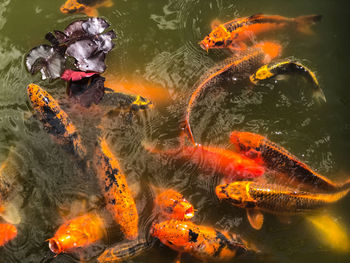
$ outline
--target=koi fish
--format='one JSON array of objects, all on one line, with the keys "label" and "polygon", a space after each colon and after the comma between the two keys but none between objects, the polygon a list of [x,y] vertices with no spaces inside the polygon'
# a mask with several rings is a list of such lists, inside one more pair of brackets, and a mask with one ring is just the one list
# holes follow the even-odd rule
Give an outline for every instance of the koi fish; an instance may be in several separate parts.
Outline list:
[{"label": "koi fish", "polygon": [[107,249],[99,256],[97,260],[101,263],[108,262],[123,262],[131,259],[138,256],[150,248],[152,243],[143,238],[135,240],[120,243],[112,247]]},{"label": "koi fish", "polygon": [[94,165],[99,181],[100,187],[107,203],[107,208],[113,216],[115,221],[121,226],[121,229],[127,239],[136,239],[138,235],[138,215],[136,205],[129,188],[125,177],[120,167],[118,160],[111,151],[105,139],[100,139],[100,142],[96,149],[94,159]]},{"label": "koi fish", "polygon": [[109,106],[113,107],[115,109],[122,108],[129,109],[133,111],[136,111],[148,109],[153,107],[153,106],[152,102],[148,99],[139,95],[135,95],[122,93],[120,92],[116,92],[107,88],[106,89],[105,95],[101,103],[103,105],[108,107]]},{"label": "koi fish", "polygon": [[178,149],[161,150],[153,149],[147,145],[143,145],[149,152],[168,155],[189,160],[193,163],[199,165],[201,169],[219,173],[224,175],[225,179],[229,181],[240,179],[254,178],[259,177],[265,173],[265,168],[254,161],[244,156],[232,151],[221,148],[201,145],[191,146],[181,145]]},{"label": "koi fish", "polygon": [[15,226],[11,224],[4,223],[0,223],[0,246],[3,246],[8,242],[13,239],[17,236],[17,230]]},{"label": "koi fish", "polygon": [[21,222],[21,217],[19,213],[18,209],[23,201],[23,199],[18,193],[20,190],[18,179],[21,169],[23,169],[21,164],[16,156],[14,147],[11,147],[8,156],[5,161],[1,163],[0,168],[0,215],[6,222],[17,225]]},{"label": "koi fish", "polygon": [[96,9],[100,7],[109,7],[113,6],[113,1],[111,0],[68,0],[60,7],[60,11],[65,14],[78,13],[84,13],[88,16],[92,17],[96,17],[98,16],[98,12]]},{"label": "koi fish", "polygon": [[346,190],[335,193],[326,194],[312,193],[304,191],[300,191],[292,188],[279,185],[266,184],[262,184],[250,181],[241,181],[228,184],[216,186],[216,195],[221,200],[227,200],[233,205],[247,209],[247,216],[252,227],[258,230],[262,227],[263,221],[263,214],[259,211],[263,211],[271,213],[286,215],[290,214],[305,213],[326,206],[326,205],[337,201],[344,197],[350,190],[350,188]]},{"label": "koi fish", "polygon": [[294,73],[299,74],[303,76],[312,84],[313,90],[313,94],[314,98],[318,101],[322,101],[326,102],[325,96],[320,86],[315,74],[308,68],[299,62],[293,60],[287,59],[282,61],[274,62],[265,65],[259,68],[255,73],[250,76],[250,80],[253,84],[257,84],[259,82],[263,80],[269,79],[278,75],[285,74],[290,74]]},{"label": "koi fish", "polygon": [[238,236],[238,235],[217,230],[213,228],[199,225],[197,225],[189,221],[168,220],[163,222],[153,224],[151,230],[151,235],[159,239],[164,244],[180,253],[179,258],[181,257],[181,253],[188,253],[197,258],[204,260],[208,259],[227,260],[244,253],[248,250],[247,243]]},{"label": "koi fish", "polygon": [[80,247],[85,247],[94,243],[103,238],[106,234],[105,225],[101,217],[94,213],[89,213],[79,217],[71,219],[59,227],[55,234],[53,238],[48,239],[49,243],[49,247],[52,252],[56,254],[64,253],[69,252],[74,249]]},{"label": "koi fish", "polygon": [[211,69],[194,85],[195,89],[190,98],[186,109],[185,120],[186,127],[191,141],[195,144],[194,136],[193,135],[190,124],[190,116],[193,108],[196,101],[201,95],[205,89],[210,87],[223,73],[228,72],[234,74],[239,74],[248,73],[256,69],[262,65],[269,62],[280,54],[282,47],[278,44],[273,42],[269,42],[261,42],[249,48],[244,52],[226,59]]},{"label": "koi fish", "polygon": [[312,170],[309,166],[299,160],[285,149],[272,142],[266,138],[258,134],[247,132],[233,131],[230,136],[230,140],[236,147],[238,151],[255,160],[260,164],[264,164],[269,169],[274,170],[291,179],[288,183],[295,183],[302,184],[302,186],[307,187],[314,191],[336,192],[350,188],[350,182],[349,180],[341,184],[337,184]]},{"label": "koi fish", "polygon": [[28,95],[32,106],[38,115],[39,119],[43,122],[45,129],[47,129],[49,133],[53,134],[58,141],[63,143],[69,147],[77,155],[83,160],[86,155],[86,150],[78,133],[76,128],[71,121],[68,116],[61,108],[56,100],[47,92],[37,85],[32,83],[28,85],[27,90]]},{"label": "koi fish", "polygon": [[320,15],[315,15],[301,16],[294,18],[289,18],[277,15],[272,15],[256,14],[248,17],[238,18],[222,24],[219,22],[212,23],[212,30],[200,43],[201,48],[207,51],[210,49],[225,48],[232,46],[238,46],[237,48],[245,49],[246,47],[243,41],[248,40],[255,36],[266,32],[270,32],[289,27],[296,28],[300,31],[307,33],[311,33],[310,26],[321,20],[322,16]]},{"label": "koi fish", "polygon": [[169,189],[157,195],[155,202],[156,205],[159,209],[160,213],[168,219],[187,220],[191,219],[194,215],[194,209],[191,203],[186,200],[183,195],[171,189]]}]

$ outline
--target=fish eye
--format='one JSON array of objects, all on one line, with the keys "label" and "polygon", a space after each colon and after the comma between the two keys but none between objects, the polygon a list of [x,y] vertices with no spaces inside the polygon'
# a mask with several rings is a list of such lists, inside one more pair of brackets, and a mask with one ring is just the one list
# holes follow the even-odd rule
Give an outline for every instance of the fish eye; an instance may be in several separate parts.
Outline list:
[{"label": "fish eye", "polygon": [[222,41],[217,41],[215,44],[215,46],[221,46],[225,43]]}]

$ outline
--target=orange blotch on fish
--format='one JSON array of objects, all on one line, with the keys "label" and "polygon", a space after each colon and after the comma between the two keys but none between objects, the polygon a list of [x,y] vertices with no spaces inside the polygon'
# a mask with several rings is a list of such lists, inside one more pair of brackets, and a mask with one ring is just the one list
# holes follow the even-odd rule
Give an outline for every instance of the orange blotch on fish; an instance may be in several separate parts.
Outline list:
[{"label": "orange blotch on fish", "polygon": [[0,223],[0,246],[4,246],[6,243],[13,239],[17,236],[17,229],[14,225],[5,223]]},{"label": "orange blotch on fish", "polygon": [[105,198],[107,204],[106,207],[109,212],[113,215],[114,219],[120,226],[126,238],[132,240],[138,238],[138,214],[135,202],[125,176],[122,172],[118,161],[110,149],[105,139],[100,139],[95,151],[94,160],[94,167],[99,180],[100,188]]},{"label": "orange blotch on fish", "polygon": [[150,99],[153,103],[158,105],[156,106],[168,104],[173,100],[171,92],[167,89],[164,88],[157,84],[151,83],[147,81],[137,79],[129,78],[128,81],[121,80],[112,75],[107,75],[106,77],[105,86],[117,92],[122,92],[132,94],[137,94],[143,97]]},{"label": "orange blotch on fish", "polygon": [[68,0],[60,7],[60,11],[65,14],[78,13],[83,13],[91,17],[97,17],[98,13],[97,8],[102,7],[109,7],[113,6],[113,1],[111,0]]},{"label": "orange blotch on fish", "polygon": [[162,215],[169,219],[187,220],[191,219],[194,215],[194,209],[191,203],[186,200],[183,195],[171,189],[168,189],[157,195],[155,202],[156,206],[158,207],[161,214]]},{"label": "orange blotch on fish", "polygon": [[53,238],[48,239],[49,243],[49,247],[52,252],[56,254],[64,253],[69,252],[76,248],[81,247],[85,247],[90,245],[102,239],[106,234],[105,225],[102,218],[98,215],[94,213],[89,213],[70,220],[65,223],[59,227],[55,234]]}]

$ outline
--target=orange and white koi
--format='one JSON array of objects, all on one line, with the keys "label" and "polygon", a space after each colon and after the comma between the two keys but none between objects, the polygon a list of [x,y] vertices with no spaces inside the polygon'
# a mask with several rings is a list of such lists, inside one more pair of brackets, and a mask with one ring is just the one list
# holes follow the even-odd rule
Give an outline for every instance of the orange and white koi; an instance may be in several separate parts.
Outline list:
[{"label": "orange and white koi", "polygon": [[152,243],[143,238],[142,238],[134,240],[122,242],[110,248],[108,248],[99,256],[97,260],[101,263],[110,262],[123,262],[131,259],[140,255],[151,247]]},{"label": "orange and white koi", "polygon": [[97,8],[102,7],[109,7],[113,6],[113,1],[111,0],[68,0],[60,7],[60,11],[65,14],[78,13],[84,13],[88,16],[93,17],[97,17],[98,13]]},{"label": "orange and white koi", "polygon": [[320,15],[313,15],[301,16],[294,18],[289,18],[277,15],[256,14],[248,17],[238,18],[222,24],[219,22],[212,23],[212,31],[200,42],[200,46],[205,50],[221,48],[227,48],[231,46],[241,46],[241,50],[245,48],[243,41],[251,39],[255,36],[267,32],[275,31],[281,29],[290,27],[291,28],[296,28],[300,31],[307,33],[310,33],[310,26],[321,20],[322,16]]},{"label": "orange and white koi", "polygon": [[59,227],[55,234],[53,238],[48,239],[49,243],[49,248],[53,253],[58,254],[72,251],[74,249],[80,247],[85,247],[90,245],[96,242],[104,237],[106,233],[105,225],[101,217],[94,213],[89,213],[79,217],[71,219]]},{"label": "orange and white koi", "polygon": [[289,215],[300,213],[305,213],[326,206],[326,205],[337,201],[344,197],[350,190],[350,188],[346,190],[335,193],[323,193],[325,194],[307,192],[284,186],[271,184],[262,184],[250,181],[241,181],[228,184],[216,186],[216,195],[221,200],[227,200],[233,205],[247,209],[247,214],[250,224],[256,229],[260,229],[263,223],[263,216],[260,211],[263,211],[276,214]]},{"label": "orange and white koi", "polygon": [[244,253],[249,249],[247,246],[247,242],[240,238],[238,235],[222,231],[209,227],[197,225],[189,221],[169,220],[162,222],[153,224],[151,230],[151,235],[159,239],[164,244],[180,253],[188,253],[193,256],[203,260],[209,259],[216,260],[227,260]]},{"label": "orange and white koi", "polygon": [[236,147],[238,151],[255,160],[259,163],[266,166],[267,168],[278,172],[289,178],[288,184],[292,183],[303,184],[299,186],[308,187],[309,190],[316,191],[337,192],[346,189],[350,187],[350,180],[347,181],[341,184],[337,184],[312,170],[309,166],[299,160],[285,149],[282,147],[272,142],[266,138],[258,134],[247,132],[233,131],[230,136],[230,140]]},{"label": "orange and white koi", "polygon": [[183,195],[177,192],[172,189],[168,189],[157,195],[155,202],[156,207],[159,209],[160,213],[168,219],[189,220],[194,216],[194,209],[191,203],[185,199]]},{"label": "orange and white koi", "polygon": [[14,225],[6,223],[0,223],[0,246],[3,246],[8,242],[13,239],[17,236],[17,229]]},{"label": "orange and white koi", "polygon": [[282,47],[277,43],[265,41],[254,45],[246,50],[246,51],[226,59],[211,69],[194,85],[195,89],[190,98],[186,109],[185,118],[185,122],[188,133],[191,141],[195,144],[194,136],[193,135],[190,124],[190,116],[193,108],[197,99],[202,95],[204,90],[212,85],[223,73],[228,72],[239,75],[246,73],[250,73],[255,70],[262,65],[268,63],[273,59],[280,55]]},{"label": "orange and white koi", "polygon": [[47,92],[43,89],[37,85],[32,83],[28,85],[27,90],[28,96],[33,108],[49,133],[53,134],[56,139],[66,145],[78,156],[82,159],[84,159],[86,155],[86,150],[78,133],[76,128],[71,121],[68,116],[61,108],[56,100]]},{"label": "orange and white koi", "polygon": [[138,215],[136,205],[124,174],[123,174],[118,161],[110,149],[105,139],[100,139],[100,142],[96,149],[94,157],[94,165],[99,181],[100,187],[104,195],[107,204],[107,208],[113,216],[115,221],[121,226],[121,229],[127,239],[136,239],[138,235]]}]

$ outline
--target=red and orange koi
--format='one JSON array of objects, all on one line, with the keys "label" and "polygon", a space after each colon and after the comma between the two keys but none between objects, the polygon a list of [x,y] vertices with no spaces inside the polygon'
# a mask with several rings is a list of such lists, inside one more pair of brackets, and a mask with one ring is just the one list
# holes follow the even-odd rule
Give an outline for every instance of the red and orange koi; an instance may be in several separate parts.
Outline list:
[{"label": "red and orange koi", "polygon": [[263,211],[276,214],[290,215],[309,212],[313,210],[321,208],[329,204],[337,201],[344,197],[350,190],[350,188],[346,190],[335,193],[326,194],[312,193],[304,191],[300,191],[289,187],[271,184],[262,184],[250,181],[241,181],[228,184],[216,186],[216,194],[220,200],[226,200],[233,204],[233,205],[247,209],[247,216],[253,228],[260,229],[263,223],[263,214],[259,211]]},{"label": "red and orange koi", "polygon": [[17,236],[17,229],[14,225],[5,223],[0,223],[0,246],[4,246],[6,243],[13,239]]},{"label": "red and orange koi", "polygon": [[313,15],[301,16],[294,18],[289,18],[277,15],[272,15],[256,14],[248,17],[238,18],[222,24],[219,22],[212,23],[212,31],[200,42],[200,46],[205,50],[221,48],[227,48],[231,46],[243,49],[246,47],[243,41],[251,39],[255,36],[267,32],[275,31],[281,29],[290,27],[291,28],[296,28],[300,31],[307,33],[310,33],[310,26],[321,20],[322,16],[320,15]]},{"label": "red and orange koi", "polygon": [[253,71],[264,64],[269,63],[273,59],[280,55],[282,47],[278,43],[271,42],[265,41],[267,42],[261,42],[247,49],[246,51],[226,59],[211,69],[194,85],[195,89],[190,98],[186,109],[185,118],[185,122],[188,133],[191,141],[195,144],[194,136],[193,135],[190,124],[190,117],[191,113],[196,101],[201,95],[205,89],[210,87],[223,73],[228,72],[235,74],[242,74]]},{"label": "red and orange koi", "polygon": [[104,237],[106,233],[105,225],[101,217],[94,213],[89,213],[70,220],[65,223],[59,227],[55,234],[53,238],[48,239],[49,243],[49,248],[53,253],[58,254],[72,251],[74,249],[80,247],[85,247],[90,245],[96,242]]},{"label": "red and orange koi", "polygon": [[233,131],[230,136],[230,140],[236,147],[238,151],[253,159],[259,163],[266,166],[269,169],[277,171],[290,179],[287,183],[295,183],[308,188],[313,191],[315,190],[319,191],[334,192],[340,191],[350,187],[350,180],[347,181],[341,184],[337,184],[325,177],[317,173],[307,165],[299,160],[285,149],[282,147],[272,142],[266,138],[258,134],[247,132]]},{"label": "red and orange koi", "polygon": [[113,1],[111,0],[68,0],[60,7],[60,11],[65,14],[78,13],[84,13],[88,16],[93,17],[97,17],[98,13],[97,8],[102,7],[109,7],[113,6]]},{"label": "red and orange koi", "polygon": [[86,150],[78,133],[76,128],[71,121],[68,116],[61,108],[56,100],[47,92],[43,89],[37,85],[32,83],[28,85],[27,90],[28,95],[31,103],[39,118],[43,123],[48,132],[54,135],[56,139],[69,147],[77,155],[82,159],[84,159],[86,155]]},{"label": "red and orange koi", "polygon": [[188,160],[195,164],[199,165],[202,170],[208,170],[211,172],[217,172],[224,176],[226,181],[230,181],[240,179],[246,179],[259,177],[265,173],[265,168],[254,161],[242,155],[232,151],[221,148],[209,146],[204,146],[199,144],[195,146],[191,146],[181,145],[178,149],[161,150],[153,149],[146,145],[144,145],[147,150],[154,153],[163,154],[173,156],[176,158],[183,158]]},{"label": "red and orange koi", "polygon": [[138,235],[138,215],[136,205],[124,174],[123,174],[118,161],[110,149],[105,139],[100,139],[100,142],[95,151],[94,162],[95,169],[99,180],[100,186],[105,198],[107,204],[107,208],[113,216],[115,221],[121,226],[121,229],[127,239],[136,239]]},{"label": "red and orange koi", "polygon": [[168,220],[163,222],[153,224],[151,231],[151,235],[159,239],[164,244],[180,253],[188,253],[193,256],[203,260],[209,259],[218,260],[227,260],[244,253],[249,249],[247,246],[247,242],[240,238],[238,235],[222,231],[209,227],[197,225],[189,221]]},{"label": "red and orange koi", "polygon": [[177,192],[172,189],[168,189],[157,195],[155,202],[156,205],[159,209],[160,213],[168,219],[187,220],[191,219],[194,215],[194,208],[190,202],[185,199],[183,195]]}]

